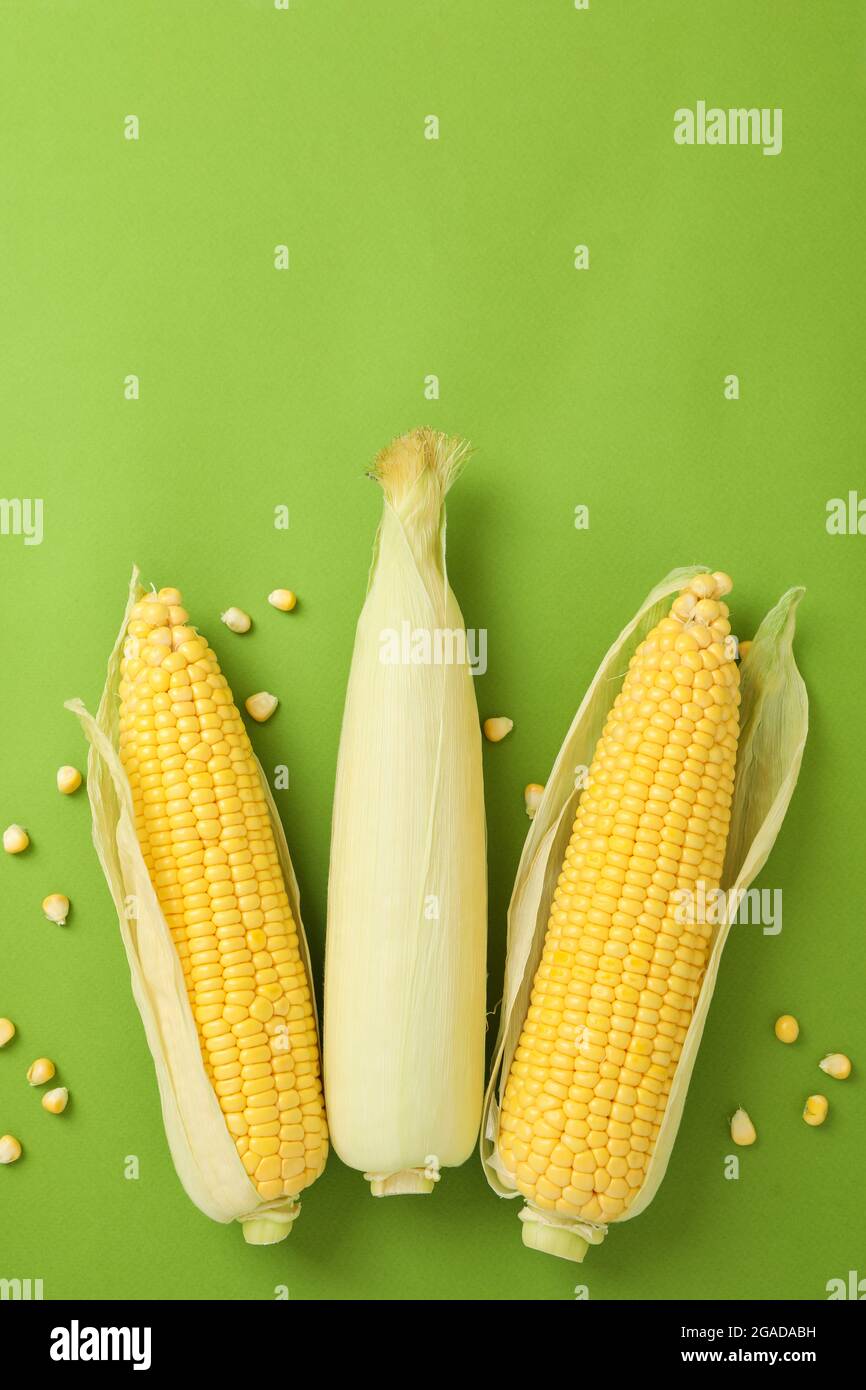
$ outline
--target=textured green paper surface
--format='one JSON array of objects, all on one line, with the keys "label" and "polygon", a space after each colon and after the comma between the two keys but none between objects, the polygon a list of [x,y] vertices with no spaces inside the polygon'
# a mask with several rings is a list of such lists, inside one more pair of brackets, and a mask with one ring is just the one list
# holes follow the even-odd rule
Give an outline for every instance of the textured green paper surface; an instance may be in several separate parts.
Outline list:
[{"label": "textured green paper surface", "polygon": [[[272,1298],[285,1285],[292,1299],[571,1299],[579,1282],[596,1298],[824,1298],[827,1280],[866,1270],[862,1191],[864,1026],[863,613],[866,537],[827,535],[826,502],[865,485],[863,411],[862,151],[866,142],[862,3],[592,3],[581,12],[568,0],[293,0],[286,12],[263,0],[202,4],[4,0],[0,10],[0,158],[3,170],[0,497],[44,499],[44,543],[0,533],[0,821],[30,828],[31,853],[0,860],[0,1008],[20,1034],[0,1055],[0,1130],[22,1138],[25,1159],[0,1171],[0,1278],[42,1278],[46,1298]],[[790,815],[759,884],[784,890],[783,932],[732,931],[669,1174],[650,1209],[574,1267],[522,1248],[515,1206],[493,1197],[475,1160],[445,1177],[432,1197],[377,1201],[333,1156],[287,1242],[270,1250],[245,1249],[239,1230],[212,1225],[188,1202],[169,1163],[150,1058],[132,998],[113,908],[90,844],[87,799],[56,794],[55,767],[86,755],[66,697],[97,701],[134,559],[156,584],[176,584],[216,647],[237,696],[272,688],[282,707],[253,738],[266,769],[289,764],[291,788],[279,794],[320,987],[331,794],[345,685],[381,498],[362,470],[391,435],[423,421],[471,437],[479,452],[449,498],[448,569],[468,625],[488,630],[489,672],[476,683],[482,715],[508,713],[515,732],[485,753],[490,861],[490,1009],[500,997],[506,907],[525,831],[522,785],[544,779],[599,659],[650,587],[674,565],[701,562],[733,573],[735,630],[744,636],[787,586],[805,583],[796,655],[810,692],[812,731]],[[784,150],[675,146],[674,110],[706,104],[784,108]],[[38,1054],[54,1056],[73,1099],[64,1117],[45,1115],[23,1075]],[[728,1114],[746,1105],[760,1133],[735,1182],[723,1179]],[[42,922],[39,904],[47,891],[66,891],[74,908],[67,930]],[[816,1061],[835,1048],[855,1058],[850,1082],[825,1079]],[[799,1119],[806,1094],[829,1095],[830,1121],[813,1131]],[[237,638],[218,624],[232,602],[253,613],[253,633]],[[777,1013],[799,1016],[801,1041],[786,1049],[771,1034]],[[287,617],[264,602],[275,585],[296,588],[301,604]],[[574,246],[587,244],[591,268],[574,270]],[[740,375],[740,400],[724,399],[727,374]],[[140,400],[123,399],[129,373],[140,376]],[[276,245],[289,246],[290,270],[274,270]],[[277,505],[290,507],[289,531],[272,526]],[[140,118],[139,141],[122,136],[128,114]],[[439,141],[423,138],[429,114],[440,119]],[[590,507],[589,530],[573,527],[578,505]],[[126,1156],[138,1156],[140,1179],[124,1179]],[[429,375],[440,378],[440,400],[424,400]]]}]

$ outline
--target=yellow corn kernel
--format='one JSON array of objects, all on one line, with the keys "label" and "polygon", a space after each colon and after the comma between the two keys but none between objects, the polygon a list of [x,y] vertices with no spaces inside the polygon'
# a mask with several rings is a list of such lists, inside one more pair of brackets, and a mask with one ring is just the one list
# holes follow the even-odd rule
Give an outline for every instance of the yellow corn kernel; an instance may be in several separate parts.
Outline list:
[{"label": "yellow corn kernel", "polygon": [[69,900],[64,894],[49,894],[43,901],[42,908],[44,916],[49,920],[61,926],[66,924],[71,905]]},{"label": "yellow corn kernel", "polygon": [[34,1061],[27,1070],[27,1080],[31,1086],[43,1085],[54,1077],[56,1070],[55,1064],[50,1059],[42,1057]]},{"label": "yellow corn kernel", "polygon": [[233,633],[242,634],[248,632],[252,624],[250,616],[243,610],[237,607],[230,607],[220,615],[222,621]]},{"label": "yellow corn kernel", "polygon": [[[826,1055],[819,1064],[820,1068],[828,1075],[835,1079],[846,1079],[851,1075],[852,1064],[849,1058],[844,1054],[835,1053]],[[0,1046],[2,1043],[2,1020],[0,1020]]]},{"label": "yellow corn kernel", "polygon": [[56,780],[58,790],[65,795],[70,795],[79,789],[82,783],[82,775],[78,769],[70,765],[64,765],[57,771]]},{"label": "yellow corn kernel", "polygon": [[69,1093],[67,1087],[58,1087],[47,1092],[43,1095],[41,1103],[44,1109],[50,1113],[56,1115],[61,1113],[66,1109],[69,1097]]},{"label": "yellow corn kernel", "polygon": [[482,727],[485,738],[490,742],[497,743],[503,740],[513,729],[513,722],[509,717],[500,716],[487,718],[483,723]]},{"label": "yellow corn kernel", "polygon": [[757,1136],[755,1128],[747,1112],[740,1107],[731,1118],[730,1131],[733,1142],[740,1146],[750,1146],[756,1142]]},{"label": "yellow corn kernel", "polygon": [[16,1030],[14,1023],[7,1018],[0,1018],[0,1047],[4,1046],[15,1036]]},{"label": "yellow corn kernel", "polygon": [[0,1165],[7,1165],[16,1161],[21,1157],[22,1151],[22,1147],[18,1139],[11,1135],[7,1135],[0,1136]]},{"label": "yellow corn kernel", "polygon": [[280,611],[287,612],[291,611],[296,607],[297,601],[296,595],[293,591],[286,589],[275,589],[268,596],[268,603]]},{"label": "yellow corn kernel", "polygon": [[795,1042],[799,1035],[799,1025],[797,1019],[791,1015],[782,1015],[777,1019],[774,1027],[775,1035],[779,1041],[788,1044]]},{"label": "yellow corn kernel", "polygon": [[245,699],[245,707],[249,716],[258,722],[266,722],[272,715],[278,706],[278,698],[267,692],[259,692]]},{"label": "yellow corn kernel", "polygon": [[26,830],[18,824],[12,824],[3,832],[3,849],[10,854],[17,854],[26,850],[30,844],[30,839]]},{"label": "yellow corn kernel", "polygon": [[816,1094],[807,1098],[803,1112],[803,1119],[809,1126],[820,1126],[826,1119],[829,1108],[829,1101],[824,1095]]}]

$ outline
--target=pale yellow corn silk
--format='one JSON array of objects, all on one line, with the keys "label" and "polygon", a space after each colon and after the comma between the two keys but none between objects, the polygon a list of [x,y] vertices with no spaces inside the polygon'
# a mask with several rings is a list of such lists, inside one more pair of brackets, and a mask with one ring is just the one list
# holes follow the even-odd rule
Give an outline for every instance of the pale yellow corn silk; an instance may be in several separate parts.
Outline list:
[{"label": "pale yellow corn silk", "polygon": [[[505,989],[481,1132],[481,1157],[489,1183],[500,1197],[523,1197],[524,1244],[575,1260],[604,1238],[608,1224],[635,1217],[651,1203],[669,1162],[730,923],[730,907],[765,865],[794,790],[808,730],[808,698],[792,652],[796,608],[804,589],[790,589],[765,618],[739,671],[724,645],[726,576],[716,598],[701,566],[668,574],[607,653],[559,752],[525,845],[509,910]],[[685,883],[724,890],[702,921],[681,925],[674,908],[673,888]],[[618,805],[602,802],[607,778],[630,777],[632,789]],[[659,702],[652,717],[638,692],[643,681]],[[581,766],[591,770],[585,792],[574,774]],[[573,923],[586,922],[578,946]],[[570,1009],[570,995],[588,1002]],[[656,674],[667,665],[662,689]]]},{"label": "pale yellow corn silk", "polygon": [[365,1174],[375,1196],[431,1192],[442,1169],[465,1162],[477,1141],[484,1082],[486,909],[486,853],[480,729],[473,679],[467,660],[435,660],[436,640],[459,647],[464,635],[463,619],[446,577],[444,497],[466,457],[466,445],[426,429],[395,440],[378,458],[372,474],[383,490],[384,504],[363,611],[358,621],[340,744],[335,796],[329,885],[324,1038],[326,1095],[333,1145],[344,1162]]},{"label": "pale yellow corn silk", "polygon": [[[248,949],[236,952],[238,959],[255,961],[257,995],[241,996],[224,1012],[237,1021],[247,1003],[252,1012],[249,1024],[238,1023],[251,1045],[265,1032],[268,1046],[257,1048],[256,1065],[243,1065],[243,1102],[234,1082],[215,1090],[220,1077],[234,1077],[242,1068],[227,1053],[207,1052],[207,1042],[221,1029],[203,1024],[200,1037],[192,1005],[195,995],[192,948],[184,944],[184,917],[168,920],[157,893],[165,893],[159,874],[155,890],[144,856],[130,779],[120,757],[120,693],[125,641],[132,616],[144,593],[134,569],[124,619],[109,663],[107,680],[95,719],[77,699],[66,704],[79,718],[90,744],[87,785],[92,809],[94,843],[116,906],[134,993],[156,1069],[166,1133],[177,1173],[190,1198],[206,1215],[219,1222],[241,1221],[247,1242],[266,1245],[286,1237],[299,1210],[298,1194],[323,1168],[328,1146],[321,1089],[318,1032],[309,958],[299,910],[297,885],[280,820],[262,769],[253,755],[245,762],[247,743],[226,687],[222,687],[221,728],[229,730],[247,788],[243,821],[260,844],[258,863],[268,879],[273,907],[261,931],[246,926],[265,914],[244,917]],[[229,929],[219,931],[224,950],[215,969],[225,963]],[[203,858],[205,865],[226,858],[216,847]],[[221,1009],[196,1007],[199,1015],[215,1019]],[[262,1082],[261,1058],[269,1052],[267,1080]],[[276,1106],[264,1086],[280,1087]],[[286,947],[278,951],[277,915]],[[210,728],[191,715],[187,727]],[[185,614],[175,611],[170,621],[186,622]],[[210,950],[200,958],[217,961],[218,952]],[[296,1132],[286,1133],[285,1125],[294,1120]],[[205,908],[189,920],[201,922]],[[214,881],[225,869],[207,873]],[[241,852],[231,863],[250,858]],[[232,869],[236,883],[243,873]]]}]

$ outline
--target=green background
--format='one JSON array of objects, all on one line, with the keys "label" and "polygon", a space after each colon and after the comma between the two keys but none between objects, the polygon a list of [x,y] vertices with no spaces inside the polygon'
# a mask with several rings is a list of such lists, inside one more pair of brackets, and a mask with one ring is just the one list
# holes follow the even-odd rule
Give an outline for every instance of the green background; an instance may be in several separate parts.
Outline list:
[{"label": "green background", "polygon": [[[268,1299],[284,1284],[293,1299],[569,1299],[585,1283],[593,1299],[824,1298],[827,1279],[865,1273],[864,1156],[863,609],[865,537],[826,534],[826,501],[866,485],[862,463],[864,5],[846,0],[711,4],[551,0],[294,0],[286,13],[266,1],[2,0],[0,17],[0,134],[3,174],[0,495],[45,499],[44,544],[0,535],[0,821],[30,828],[31,853],[0,862],[0,1012],[16,1019],[20,1035],[0,1056],[0,1129],[22,1137],[25,1160],[0,1172],[0,1277],[43,1278],[46,1298]],[[749,926],[732,932],[669,1175],[651,1207],[576,1267],[523,1249],[516,1207],[493,1196],[476,1161],[448,1174],[432,1197],[378,1201],[333,1155],[286,1244],[258,1251],[196,1211],[176,1180],[163,1136],[157,1091],[109,896],[90,845],[88,801],[54,791],[55,767],[85,755],[66,697],[97,703],[134,560],[156,585],[175,585],[216,646],[237,696],[272,688],[282,706],[253,739],[266,767],[288,763],[292,787],[279,795],[321,988],[331,798],[345,683],[381,499],[362,471],[389,437],[422,422],[469,436],[479,452],[449,500],[449,571],[468,624],[489,631],[489,672],[476,682],[481,714],[509,713],[515,732],[485,754],[490,870],[490,1009],[500,999],[507,903],[526,827],[521,788],[545,776],[603,652],[652,586],[674,565],[699,562],[732,572],[734,630],[745,638],[784,588],[804,582],[797,654],[811,694],[812,730],[798,790],[761,885],[784,888],[784,931],[772,938]],[[676,147],[672,112],[697,103],[784,108],[784,149]],[[47,1116],[23,1080],[28,1062],[51,1054],[74,1098],[62,1119]],[[760,1131],[736,1182],[723,1179],[728,1114],[743,1103]],[[837,1047],[854,1056],[855,1076],[844,1085],[822,1077],[816,1060]],[[40,899],[58,889],[74,900],[68,930],[42,922]],[[815,1132],[798,1117],[806,1094],[830,1094],[830,1121]],[[248,638],[219,627],[219,612],[234,602],[255,616]],[[771,1029],[783,1010],[800,1016],[801,1042],[783,1049]],[[286,618],[264,601],[279,584],[299,592],[299,610]],[[140,400],[123,399],[126,374],[140,375]],[[741,399],[724,399],[726,374],[740,375]],[[122,138],[127,114],[141,121],[138,143]],[[573,268],[576,244],[590,246],[590,269]],[[287,273],[272,265],[278,243],[291,248]],[[441,399],[424,400],[427,375],[439,375]],[[277,505],[290,507],[289,531],[272,526]],[[427,115],[440,117],[439,141],[423,138]],[[140,1180],[123,1178],[128,1154],[140,1158]],[[589,530],[573,527],[578,504],[590,506]]]}]

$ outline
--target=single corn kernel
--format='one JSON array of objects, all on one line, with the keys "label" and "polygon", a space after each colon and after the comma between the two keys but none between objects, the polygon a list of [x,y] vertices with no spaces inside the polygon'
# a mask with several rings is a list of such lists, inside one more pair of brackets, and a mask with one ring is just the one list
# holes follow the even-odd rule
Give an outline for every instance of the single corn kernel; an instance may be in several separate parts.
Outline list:
[{"label": "single corn kernel", "polygon": [[687,588],[686,592],[690,592],[695,595],[698,600],[713,599],[716,593],[716,583],[713,575],[703,574],[698,574],[690,583]]},{"label": "single corn kernel", "polygon": [[715,582],[717,598],[722,598],[733,590],[733,580],[726,572],[714,572],[712,577]]},{"label": "single corn kernel", "polygon": [[828,1113],[829,1103],[826,1097],[820,1094],[816,1094],[808,1097],[806,1101],[803,1113],[803,1119],[809,1126],[818,1126],[824,1123]]},{"label": "single corn kernel", "polygon": [[242,634],[248,632],[251,626],[251,618],[245,611],[237,607],[231,607],[221,614],[221,621],[233,632]]},{"label": "single corn kernel", "polygon": [[[819,1063],[819,1067],[828,1075],[835,1079],[846,1079],[851,1075],[852,1064],[849,1058],[844,1054],[829,1054]],[[2,1043],[2,1021],[0,1021],[0,1043]]]},{"label": "single corn kernel", "polygon": [[526,814],[530,820],[534,819],[537,810],[541,802],[545,788],[539,784],[528,784],[525,789],[524,793]]},{"label": "single corn kernel", "polygon": [[30,844],[30,839],[25,829],[17,824],[12,824],[3,832],[3,849],[10,854],[20,853],[27,849]]},{"label": "single corn kernel", "polygon": [[65,795],[72,795],[82,785],[82,775],[75,766],[65,765],[58,770],[56,779],[58,790]]},{"label": "single corn kernel", "polygon": [[678,597],[673,603],[671,611],[673,615],[685,623],[690,618],[694,610],[697,600],[694,594],[687,591],[678,596]]},{"label": "single corn kernel", "polygon": [[778,1040],[786,1044],[790,1044],[796,1041],[799,1035],[799,1025],[797,1019],[790,1015],[782,1015],[777,1019],[774,1027],[775,1035]]},{"label": "single corn kernel", "polygon": [[716,621],[721,616],[721,612],[718,602],[712,598],[702,598],[697,603],[694,610],[694,618],[698,621],[706,625]]},{"label": "single corn kernel", "polygon": [[740,1146],[748,1146],[755,1143],[757,1136],[755,1128],[747,1112],[740,1107],[731,1118],[730,1131],[733,1142]]},{"label": "single corn kernel", "polygon": [[501,716],[486,719],[483,724],[483,732],[488,741],[495,743],[502,741],[513,729],[513,721],[507,717]]},{"label": "single corn kernel", "polygon": [[42,1057],[34,1061],[28,1069],[27,1074],[27,1080],[32,1087],[43,1085],[54,1077],[56,1070],[54,1063],[48,1058]]},{"label": "single corn kernel", "polygon": [[276,589],[268,595],[268,602],[274,607],[283,612],[289,612],[294,609],[297,603],[297,596],[293,591],[286,589]]},{"label": "single corn kernel", "polygon": [[42,907],[43,913],[47,919],[59,925],[65,925],[70,909],[70,901],[64,894],[50,894],[43,900]]},{"label": "single corn kernel", "polygon": [[0,1137],[0,1164],[8,1165],[16,1161],[20,1158],[22,1151],[22,1147],[19,1141],[13,1136],[8,1134]]},{"label": "single corn kernel", "polygon": [[7,1018],[0,1018],[0,1047],[4,1046],[15,1036],[16,1030],[14,1023]]},{"label": "single corn kernel", "polygon": [[749,652],[753,644],[751,640],[746,640],[738,642],[738,650],[739,658],[741,661],[745,659]]},{"label": "single corn kernel", "polygon": [[69,1097],[69,1093],[67,1087],[58,1087],[47,1092],[43,1095],[41,1103],[43,1108],[50,1113],[56,1115],[61,1113],[66,1109]]},{"label": "single corn kernel", "polygon": [[248,714],[258,722],[264,722],[268,720],[276,709],[279,702],[277,697],[267,692],[259,692],[247,698],[245,705]]}]

